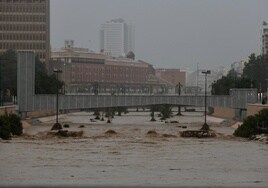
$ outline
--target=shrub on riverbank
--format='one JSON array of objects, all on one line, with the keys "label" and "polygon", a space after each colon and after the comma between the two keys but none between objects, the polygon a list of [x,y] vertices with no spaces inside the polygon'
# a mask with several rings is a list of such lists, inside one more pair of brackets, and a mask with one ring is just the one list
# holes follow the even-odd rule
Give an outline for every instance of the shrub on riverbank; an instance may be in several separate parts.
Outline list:
[{"label": "shrub on riverbank", "polygon": [[4,116],[0,116],[0,138],[5,139],[3,140],[7,140],[11,138],[11,133],[10,129],[11,131],[10,127],[7,122],[7,118]]},{"label": "shrub on riverbank", "polygon": [[0,138],[5,139],[10,139],[12,135],[16,135],[19,136],[23,133],[23,129],[20,117],[14,114],[5,114],[0,116]]},{"label": "shrub on riverbank", "polygon": [[252,136],[253,135],[264,133],[266,131],[263,129],[258,128],[263,125],[266,126],[266,130],[268,127],[268,109],[263,109],[257,114],[256,115],[247,117],[243,122],[243,124],[236,129],[234,133],[235,136],[248,138]]}]

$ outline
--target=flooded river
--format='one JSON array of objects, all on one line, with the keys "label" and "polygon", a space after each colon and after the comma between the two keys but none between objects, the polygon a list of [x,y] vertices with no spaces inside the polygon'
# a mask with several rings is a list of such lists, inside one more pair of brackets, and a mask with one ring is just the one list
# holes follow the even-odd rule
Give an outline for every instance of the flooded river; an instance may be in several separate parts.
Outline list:
[{"label": "flooded river", "polygon": [[[80,185],[95,186],[185,186],[238,187],[268,187],[268,145],[236,138],[232,136],[234,129],[230,126],[218,124],[223,120],[212,118],[208,118],[211,128],[216,131],[218,136],[214,138],[199,139],[195,138],[184,138],[180,137],[181,125],[185,125],[189,129],[200,129],[204,118],[201,114],[186,114],[180,117],[176,116],[171,120],[176,120],[180,123],[150,122],[149,113],[131,113],[120,117],[116,116],[110,125],[102,121],[94,122],[89,121],[94,117],[84,112],[65,115],[60,118],[61,124],[68,123],[70,126],[69,130],[84,130],[84,137],[78,138],[49,138],[44,135],[49,130],[54,121],[48,118],[39,119],[43,122],[25,129],[25,133],[35,136],[14,138],[9,141],[0,141],[1,154],[0,159],[0,185],[22,185],[46,186],[65,185],[76,186]],[[152,136],[147,134],[151,129],[157,133]],[[107,134],[107,130],[114,130],[113,134]],[[85,128],[78,128],[83,124]]]}]

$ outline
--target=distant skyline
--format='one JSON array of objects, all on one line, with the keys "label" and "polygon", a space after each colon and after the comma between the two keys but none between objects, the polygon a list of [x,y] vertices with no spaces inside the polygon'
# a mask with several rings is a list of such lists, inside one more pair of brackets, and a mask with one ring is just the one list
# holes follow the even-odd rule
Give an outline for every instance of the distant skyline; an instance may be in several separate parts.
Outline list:
[{"label": "distant skyline", "polygon": [[75,43],[75,46],[88,48],[99,53],[99,32],[101,24],[112,19],[122,18],[127,23],[135,25],[135,49],[136,60],[140,59],[152,64],[156,68],[179,68],[183,70],[192,71],[196,70],[198,62],[200,69],[212,69],[222,66],[229,68],[233,62],[245,59],[252,53],[261,54],[261,30],[263,21],[268,21],[268,0],[156,0],[66,0],[62,1],[56,0],[51,0],[51,45],[52,49],[64,46],[64,40],[73,39]]},{"label": "distant skyline", "polygon": [[102,50],[106,53],[108,53],[114,57],[125,56],[131,51],[135,54],[135,33],[134,26],[127,23],[121,18],[119,19],[113,19],[101,24],[100,33],[100,40],[99,38],[100,44],[100,48],[99,48],[102,52]]}]

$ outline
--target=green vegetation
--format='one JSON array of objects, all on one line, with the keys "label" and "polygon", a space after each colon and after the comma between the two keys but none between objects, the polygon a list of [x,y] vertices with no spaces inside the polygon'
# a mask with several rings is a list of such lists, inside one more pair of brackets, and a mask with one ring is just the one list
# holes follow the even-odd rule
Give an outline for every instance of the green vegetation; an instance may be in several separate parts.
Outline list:
[{"label": "green vegetation", "polygon": [[5,139],[3,140],[7,140],[11,138],[11,129],[8,123],[7,122],[7,118],[4,116],[0,116],[0,138]]},{"label": "green vegetation", "polygon": [[6,52],[0,55],[0,74],[1,86],[0,84],[1,89],[0,90],[2,90],[4,95],[7,95],[7,93],[11,95],[16,95],[17,93],[17,56],[15,51],[11,50],[7,50]]},{"label": "green vegetation", "polygon": [[161,120],[164,120],[171,117],[172,113],[172,105],[164,104],[165,105],[161,105],[160,107],[160,111],[162,118],[161,116]]},{"label": "green vegetation", "polygon": [[244,70],[243,71],[243,77],[244,77],[251,80],[255,83],[258,83],[255,85],[259,92],[266,92],[266,89],[267,83],[266,79],[268,79],[268,73],[267,75],[268,65],[268,54],[264,55],[260,55],[256,57],[255,54],[251,54],[249,57],[249,61],[245,66]]},{"label": "green vegetation", "polygon": [[14,114],[5,114],[0,116],[0,138],[5,139],[3,140],[11,139],[11,136],[14,135],[20,136],[23,132],[23,129],[20,117]]},{"label": "green vegetation", "polygon": [[129,51],[126,56],[128,58],[135,60],[135,54],[131,51]]},{"label": "green vegetation", "polygon": [[172,115],[172,105],[167,104],[164,104],[160,105],[153,105],[150,107],[151,115],[150,113],[151,119],[150,121],[156,121],[155,116],[155,112],[159,112],[161,113],[157,116],[160,117],[160,120],[165,120],[171,117]]},{"label": "green vegetation", "polygon": [[267,128],[268,128],[268,109],[263,109],[257,114],[256,115],[247,117],[243,122],[243,124],[235,130],[234,134],[235,136],[248,138],[256,134],[265,133],[266,131],[257,127],[264,126]]},{"label": "green vegetation", "polygon": [[212,107],[208,107],[208,112],[207,113],[208,115],[212,115],[214,112],[214,108]]},{"label": "green vegetation", "polygon": [[227,75],[228,76],[224,76],[220,79],[216,81],[212,84],[212,94],[217,95],[228,95],[231,88],[258,88],[259,93],[260,92],[266,92],[266,79],[268,79],[268,73],[267,75],[268,65],[268,54],[264,55],[260,55],[256,57],[254,53],[249,56],[249,62],[246,64],[242,75],[238,75],[238,73],[231,69]]},{"label": "green vegetation", "polygon": [[56,94],[57,92],[57,84],[59,88],[62,88],[64,84],[64,82],[60,81],[57,80],[56,75],[57,74],[53,74],[49,75],[46,68],[45,64],[40,61],[39,58],[36,57],[35,62],[35,93],[38,94]]},{"label": "green vegetation", "polygon": [[215,95],[229,95],[229,90],[232,88],[250,88],[255,86],[254,82],[251,80],[247,78],[243,77],[239,77],[237,73],[233,69],[228,72],[227,76],[224,76],[220,79],[212,83],[212,94]]},{"label": "green vegetation", "polygon": [[[13,50],[7,50],[6,52],[0,55],[0,72],[1,88],[4,92],[4,95],[8,95],[15,96],[17,95],[17,55],[15,51]],[[47,70],[45,64],[40,61],[38,57],[36,57],[35,62],[35,92],[38,94],[56,94],[57,92],[57,83],[59,86],[61,89],[64,83],[56,79],[56,75],[54,74],[49,75]]]},{"label": "green vegetation", "polygon": [[128,109],[125,107],[117,107],[116,106],[115,111],[118,112],[118,116],[121,116],[123,111],[124,114],[127,114],[128,113]]}]

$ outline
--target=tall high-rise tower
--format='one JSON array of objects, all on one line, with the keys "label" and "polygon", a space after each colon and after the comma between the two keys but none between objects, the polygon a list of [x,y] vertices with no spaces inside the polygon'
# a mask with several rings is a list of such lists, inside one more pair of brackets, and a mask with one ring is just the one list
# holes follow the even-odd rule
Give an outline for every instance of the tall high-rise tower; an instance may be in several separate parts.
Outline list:
[{"label": "tall high-rise tower", "polygon": [[268,54],[268,25],[264,20],[263,24],[262,33],[262,54]]},{"label": "tall high-rise tower", "polygon": [[115,57],[121,56],[125,56],[130,51],[134,52],[135,44],[135,33],[134,35],[135,30],[133,25],[129,25],[125,23],[123,19],[115,19],[110,21],[109,21],[101,25],[100,34],[100,50],[111,55]]},{"label": "tall high-rise tower", "polygon": [[36,54],[42,62],[48,62],[50,49],[50,4],[49,0],[0,0],[0,54],[9,49],[18,50],[34,50]]}]

